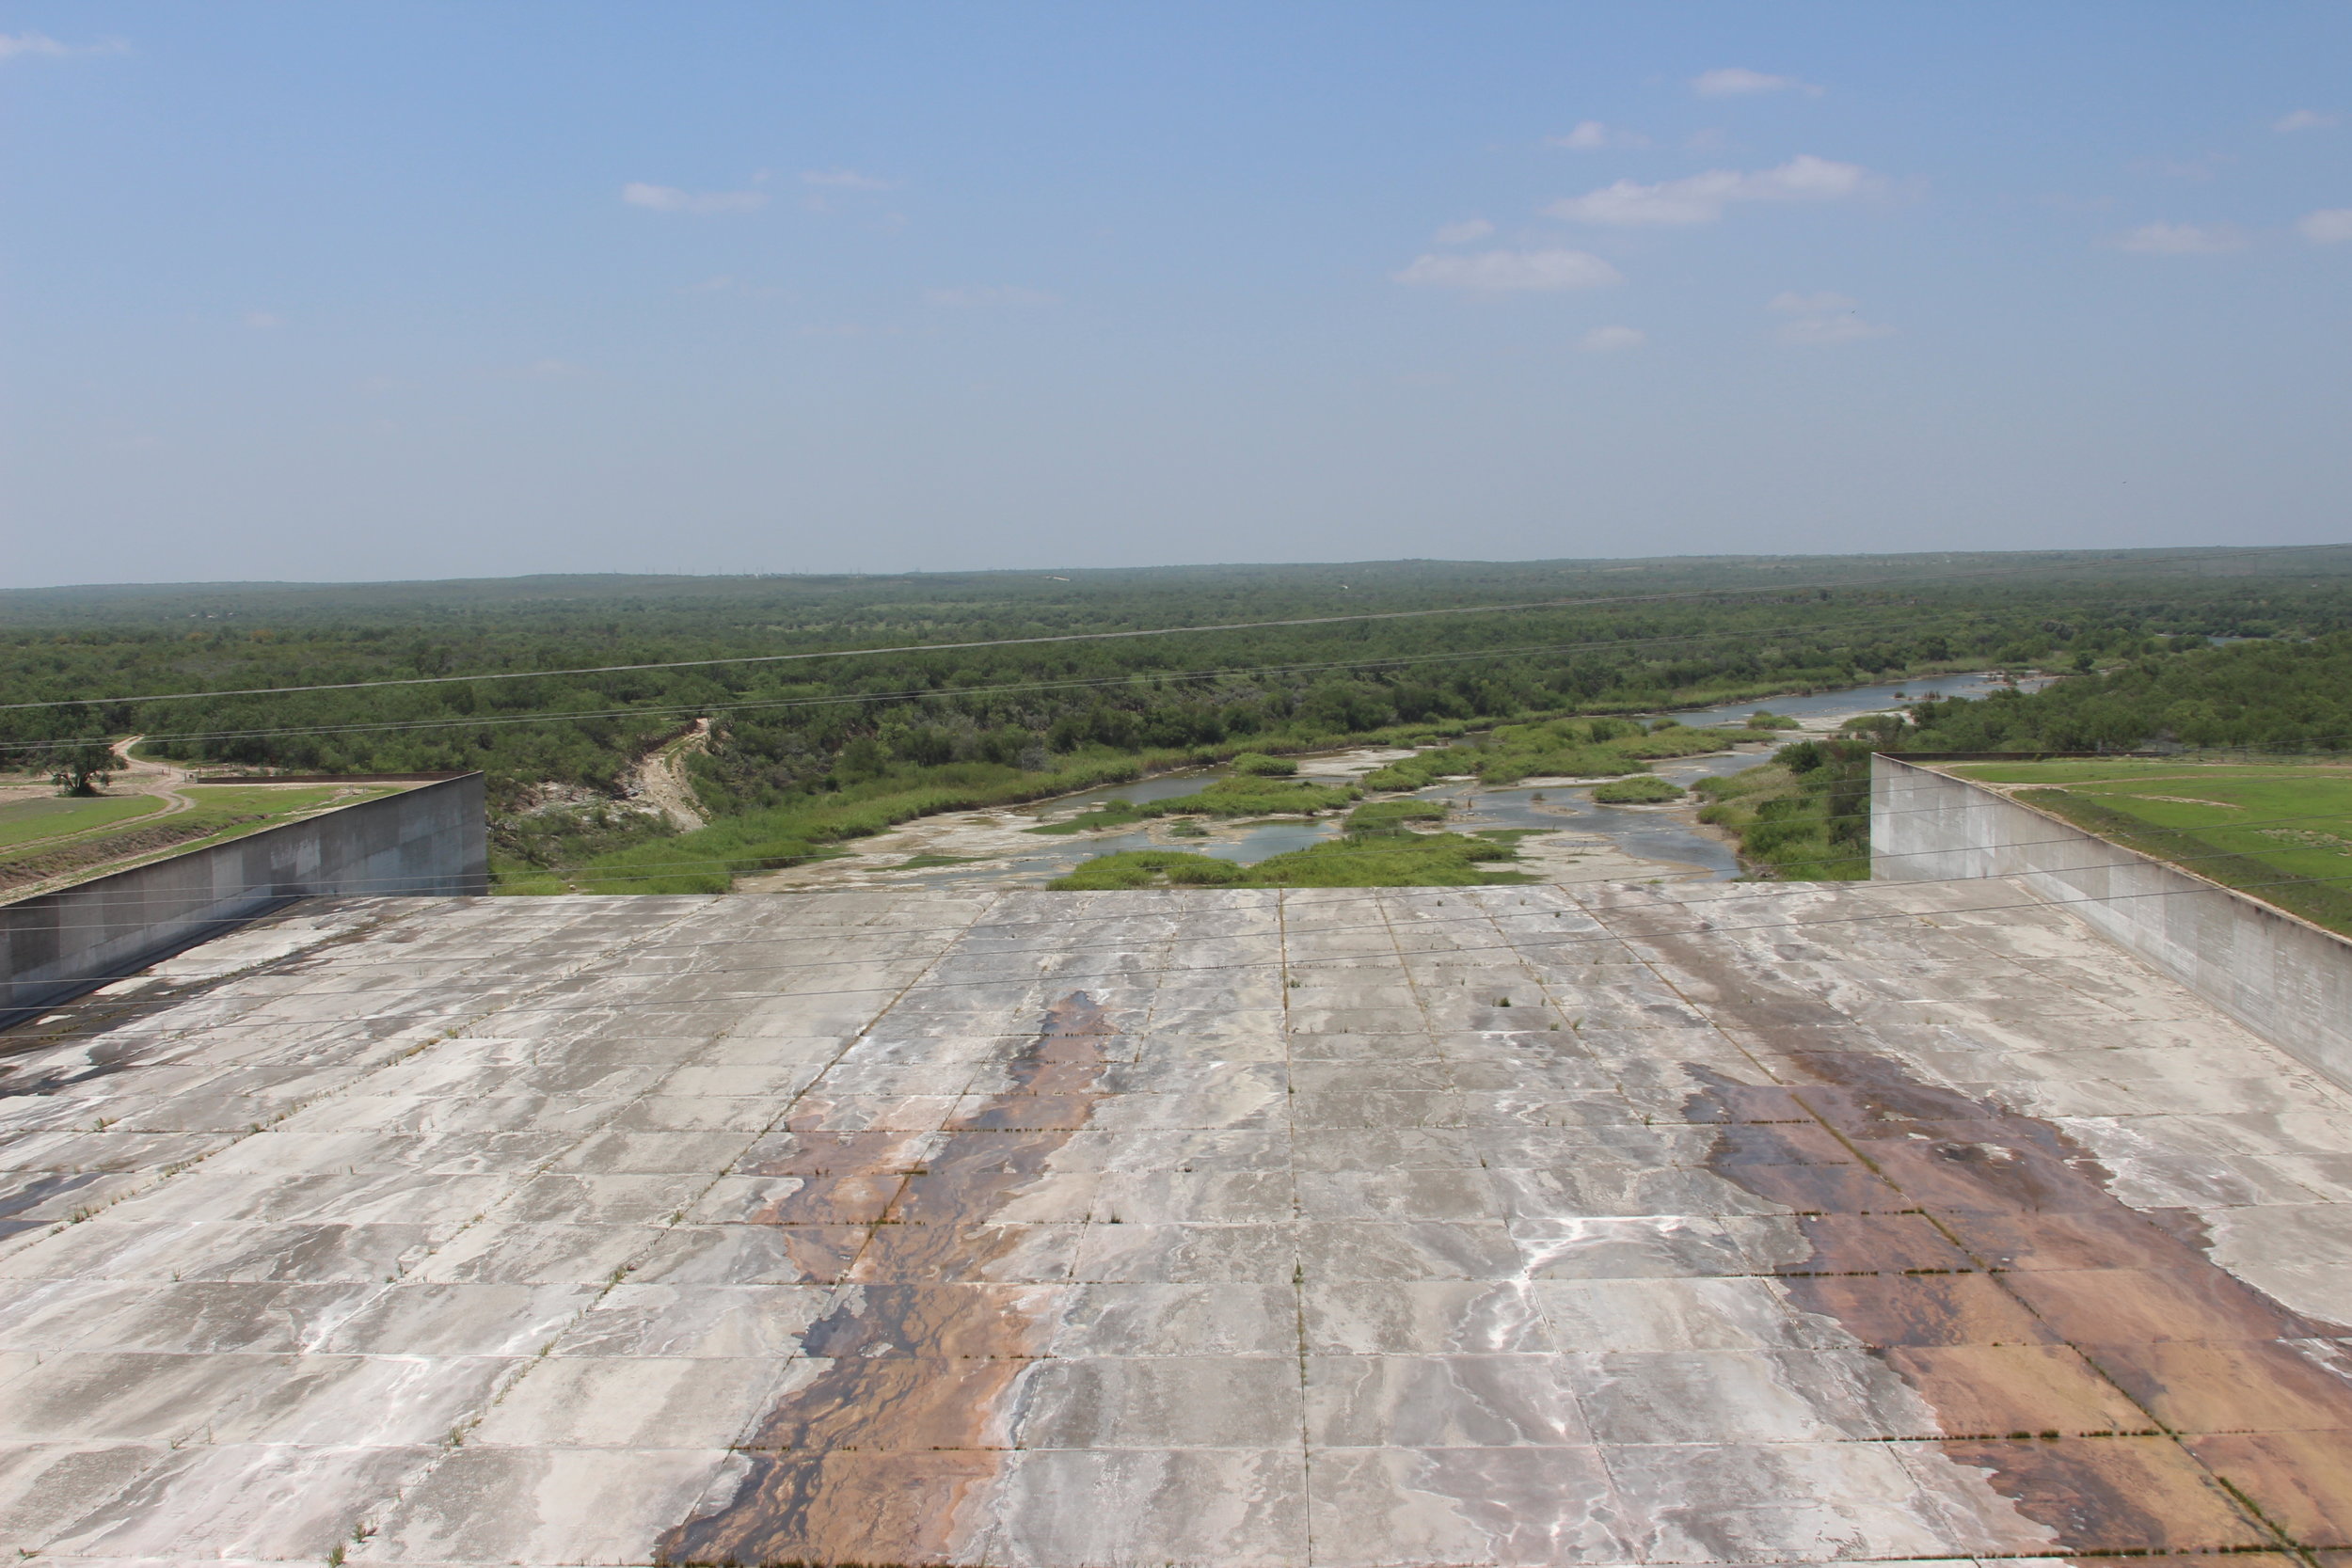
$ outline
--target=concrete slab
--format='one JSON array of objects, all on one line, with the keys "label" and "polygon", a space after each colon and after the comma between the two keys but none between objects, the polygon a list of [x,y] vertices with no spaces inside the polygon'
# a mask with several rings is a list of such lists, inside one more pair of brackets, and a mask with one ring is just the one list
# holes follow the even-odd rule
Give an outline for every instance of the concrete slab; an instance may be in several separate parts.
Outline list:
[{"label": "concrete slab", "polygon": [[2010,883],[1963,887],[1722,885],[371,902],[306,911],[7,1037],[0,1096],[0,1544],[66,1562],[784,1562],[1277,1565],[2050,1561],[2228,1549],[2272,1568],[2352,1548],[2352,1096]]}]

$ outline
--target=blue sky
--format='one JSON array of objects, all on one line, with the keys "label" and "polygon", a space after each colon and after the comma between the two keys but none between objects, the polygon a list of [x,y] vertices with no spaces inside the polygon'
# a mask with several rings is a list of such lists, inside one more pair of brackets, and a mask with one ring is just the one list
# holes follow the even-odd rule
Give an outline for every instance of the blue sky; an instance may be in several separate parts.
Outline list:
[{"label": "blue sky", "polygon": [[0,582],[448,577],[546,571],[812,571],[1429,557],[1501,558],[2352,539],[2352,8],[2343,4],[1127,5],[72,4],[0,6]]}]

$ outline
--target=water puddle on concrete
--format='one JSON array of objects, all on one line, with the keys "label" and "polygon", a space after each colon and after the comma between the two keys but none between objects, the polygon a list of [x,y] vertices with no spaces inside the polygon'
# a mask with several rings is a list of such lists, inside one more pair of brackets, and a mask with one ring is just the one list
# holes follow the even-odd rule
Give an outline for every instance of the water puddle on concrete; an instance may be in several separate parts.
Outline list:
[{"label": "water puddle on concrete", "polygon": [[[930,1134],[828,1132],[821,1104],[796,1118],[793,1148],[761,1169],[809,1180],[762,1218],[810,1237],[803,1265],[816,1278],[849,1280],[834,1308],[811,1327],[803,1345],[815,1374],[781,1399],[740,1446],[746,1469],[727,1500],[661,1538],[658,1560],[668,1562],[914,1563],[956,1560],[970,1524],[959,1516],[1002,1466],[1015,1380],[1041,1348],[1048,1323],[1029,1301],[1040,1290],[993,1282],[1022,1227],[986,1223],[1040,1180],[1050,1159],[1090,1117],[1116,1028],[1086,992],[1055,1003],[1035,1035],[1004,1065],[1008,1085]],[[831,1238],[855,1227],[853,1256]]]}]

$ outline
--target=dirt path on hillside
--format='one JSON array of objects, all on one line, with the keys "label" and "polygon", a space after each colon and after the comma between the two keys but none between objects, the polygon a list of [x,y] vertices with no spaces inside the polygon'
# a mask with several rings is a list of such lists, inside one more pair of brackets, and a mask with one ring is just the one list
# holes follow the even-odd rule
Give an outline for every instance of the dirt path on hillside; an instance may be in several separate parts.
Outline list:
[{"label": "dirt path on hillside", "polygon": [[633,775],[634,794],[657,809],[681,832],[704,828],[706,821],[692,789],[686,759],[694,752],[708,750],[710,735],[710,720],[699,717],[685,735],[654,751],[641,761]]},{"label": "dirt path on hillside", "polygon": [[113,744],[112,750],[124,768],[110,783],[119,781],[129,787],[113,791],[151,795],[163,799],[167,803],[163,810],[140,820],[144,822],[195,809],[195,800],[179,792],[173,785],[188,782],[190,775],[184,770],[170,765],[133,755],[132,749],[144,736],[132,736]]}]

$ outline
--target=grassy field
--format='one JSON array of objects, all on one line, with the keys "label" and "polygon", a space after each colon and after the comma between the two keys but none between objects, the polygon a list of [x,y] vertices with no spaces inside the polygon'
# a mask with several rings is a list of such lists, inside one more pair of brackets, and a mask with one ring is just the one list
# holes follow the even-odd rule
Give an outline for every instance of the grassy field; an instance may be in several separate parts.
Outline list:
[{"label": "grassy field", "polygon": [[347,804],[393,793],[398,785],[263,785],[192,784],[181,786],[180,791],[197,803],[194,811],[186,815],[200,824],[219,827],[277,820],[334,805]]},{"label": "grassy field", "polygon": [[[179,788],[195,804],[192,810],[158,816],[166,802],[156,797],[122,796],[79,800],[57,799],[56,805],[119,808],[77,821],[76,827],[108,827],[112,829],[59,844],[57,836],[68,829],[50,827],[39,838],[8,833],[17,819],[0,815],[0,889],[14,889],[84,872],[97,874],[136,860],[186,851],[222,842],[330,805],[340,805],[391,793],[398,785],[330,785],[273,786],[189,784]],[[62,819],[54,814],[27,814],[22,821],[47,826]],[[23,811],[24,805],[48,805],[44,800],[0,810]]]},{"label": "grassy field", "polygon": [[167,802],[157,798],[145,796],[105,796],[82,799],[54,796],[0,804],[0,851],[58,836],[118,824],[161,810]]},{"label": "grassy field", "polygon": [[2016,790],[2016,798],[2124,845],[2249,893],[2337,931],[2352,936],[2352,765],[2205,765],[2162,761],[2085,761],[1954,765],[1951,772],[1986,783],[2039,786]]}]

